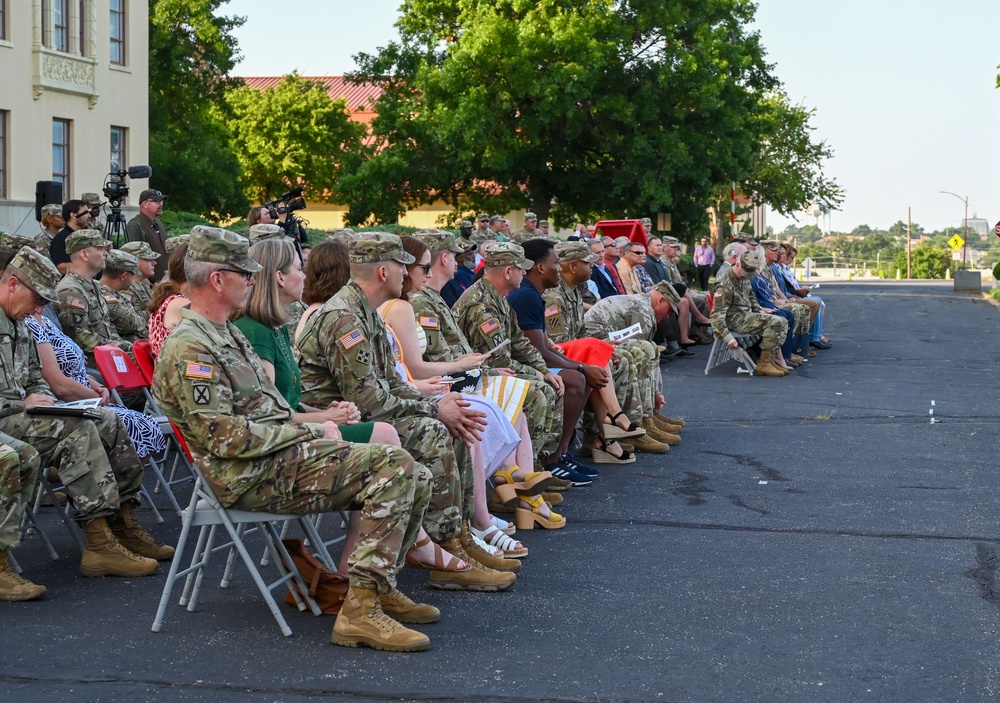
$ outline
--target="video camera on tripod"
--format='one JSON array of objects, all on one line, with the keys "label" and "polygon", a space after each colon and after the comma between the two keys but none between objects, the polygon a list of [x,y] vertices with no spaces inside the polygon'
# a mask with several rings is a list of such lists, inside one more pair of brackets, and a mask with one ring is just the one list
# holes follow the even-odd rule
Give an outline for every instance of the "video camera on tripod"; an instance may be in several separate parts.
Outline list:
[{"label": "video camera on tripod", "polygon": [[276,199],[267,202],[262,205],[269,210],[272,219],[284,229],[286,234],[294,240],[295,247],[301,258],[302,254],[301,245],[308,242],[303,221],[292,213],[304,209],[308,206],[303,198],[304,186],[299,186],[289,190]]},{"label": "video camera on tripod", "polygon": [[112,243],[115,248],[119,248],[126,242],[126,219],[121,210],[124,199],[129,196],[129,188],[126,182],[126,178],[139,179],[147,179],[151,177],[153,171],[149,165],[130,166],[126,170],[112,171],[106,177],[103,188],[103,194],[108,199],[107,206],[111,209],[107,215],[105,237]]}]

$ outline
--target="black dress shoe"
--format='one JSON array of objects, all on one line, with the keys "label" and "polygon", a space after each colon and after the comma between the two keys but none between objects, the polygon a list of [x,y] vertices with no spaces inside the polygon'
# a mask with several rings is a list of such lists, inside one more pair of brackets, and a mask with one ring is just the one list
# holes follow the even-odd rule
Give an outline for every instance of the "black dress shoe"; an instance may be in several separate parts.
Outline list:
[{"label": "black dress shoe", "polygon": [[677,358],[689,358],[697,356],[695,353],[691,352],[686,349],[682,349],[674,356]]},{"label": "black dress shoe", "polygon": [[831,349],[832,345],[821,341],[820,339],[816,341],[810,341],[810,346],[818,349],[825,350]]}]

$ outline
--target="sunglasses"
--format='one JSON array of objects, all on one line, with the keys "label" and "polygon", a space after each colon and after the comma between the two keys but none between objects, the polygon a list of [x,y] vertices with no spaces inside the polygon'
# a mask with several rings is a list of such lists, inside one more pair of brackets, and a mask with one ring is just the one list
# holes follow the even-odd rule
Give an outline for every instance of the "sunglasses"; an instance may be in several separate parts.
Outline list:
[{"label": "sunglasses", "polygon": [[433,264],[416,264],[415,268],[423,269],[424,275],[429,275]]}]

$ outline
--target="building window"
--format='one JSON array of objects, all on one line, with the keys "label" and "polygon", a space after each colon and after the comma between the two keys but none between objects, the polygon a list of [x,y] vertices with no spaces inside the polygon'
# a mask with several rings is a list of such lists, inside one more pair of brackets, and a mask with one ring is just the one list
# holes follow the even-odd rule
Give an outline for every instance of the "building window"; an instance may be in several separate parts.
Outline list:
[{"label": "building window", "polygon": [[[0,111],[0,199],[7,199],[7,157],[8,111]],[[2,5],[3,0],[0,0],[0,5]]]},{"label": "building window", "polygon": [[69,48],[69,0],[49,0],[52,6],[53,18],[53,31],[54,35],[52,44],[52,48],[64,52],[68,52]]},{"label": "building window", "polygon": [[85,19],[86,15],[86,8],[87,0],[79,0],[78,14],[79,24],[79,40],[78,44],[79,48],[79,53],[82,57],[85,55],[86,27]]},{"label": "building window", "polygon": [[0,40],[8,40],[7,23],[7,0],[0,0]]},{"label": "building window", "polygon": [[126,136],[127,132],[126,128],[112,126],[110,133],[110,171],[115,172],[125,171],[127,162],[126,155]]},{"label": "building window", "polygon": [[64,199],[68,199],[70,191],[70,120],[53,119],[52,153],[53,169],[52,180],[63,184]]},{"label": "building window", "polygon": [[125,65],[126,61],[126,35],[125,0],[110,0],[110,12],[111,24],[110,39],[111,63],[119,65]]}]

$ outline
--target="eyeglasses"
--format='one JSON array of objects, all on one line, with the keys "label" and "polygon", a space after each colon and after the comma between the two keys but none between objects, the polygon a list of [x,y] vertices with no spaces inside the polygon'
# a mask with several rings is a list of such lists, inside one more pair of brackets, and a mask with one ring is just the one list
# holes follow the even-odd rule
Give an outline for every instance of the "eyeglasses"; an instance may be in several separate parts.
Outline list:
[{"label": "eyeglasses", "polygon": [[236,269],[231,269],[225,268],[223,269],[219,269],[220,272],[226,272],[235,273],[240,275],[244,277],[245,281],[249,281],[254,278],[255,273]]},{"label": "eyeglasses", "polygon": [[433,264],[416,264],[415,268],[423,269],[424,275],[429,275]]},{"label": "eyeglasses", "polygon": [[32,285],[22,279],[21,276],[15,274],[14,277],[20,285],[24,287],[28,292],[32,294],[34,301],[34,307],[42,307],[48,304],[49,301],[41,296],[33,289]]}]

